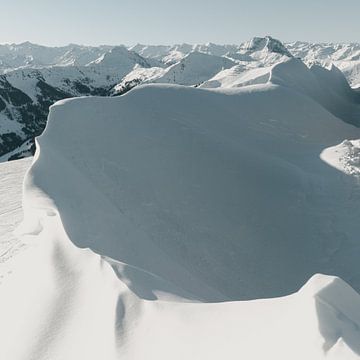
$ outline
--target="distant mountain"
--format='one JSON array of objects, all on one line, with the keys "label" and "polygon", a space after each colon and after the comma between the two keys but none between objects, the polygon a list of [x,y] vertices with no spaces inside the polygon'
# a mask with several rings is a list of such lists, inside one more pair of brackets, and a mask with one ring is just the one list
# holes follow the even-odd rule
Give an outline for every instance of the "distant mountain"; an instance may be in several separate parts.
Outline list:
[{"label": "distant mountain", "polygon": [[252,53],[256,52],[260,52],[264,51],[269,52],[276,53],[290,57],[292,57],[292,55],[286,47],[279,40],[275,39],[270,36],[267,36],[263,38],[259,37],[255,37],[249,42],[245,44],[245,49]]},{"label": "distant mountain", "polygon": [[281,42],[270,37],[256,38],[239,46],[231,45],[217,45],[213,44],[199,45],[192,45],[185,44],[166,47],[136,45],[132,50],[135,49],[148,58],[159,60],[169,66],[164,70],[155,72],[136,68],[116,86],[114,90],[116,94],[122,94],[135,86],[144,83],[172,83],[190,86],[201,86],[208,81],[215,75],[222,73],[226,76],[233,70],[226,70],[234,67],[234,72],[243,73],[250,69],[254,69],[266,67],[286,60],[293,57],[291,54]]},{"label": "distant mountain", "polygon": [[19,44],[10,44],[0,45],[0,71],[4,72],[21,67],[26,67],[37,68],[47,66],[56,66],[85,65],[98,58],[103,54],[113,48],[113,46],[104,46],[94,47],[71,44],[63,47],[49,47],[26,42]]},{"label": "distant mountain", "polygon": [[360,44],[314,44],[299,42],[284,44],[270,36],[254,38],[247,42],[236,45],[219,45],[211,43],[195,45],[186,44],[168,45],[137,45],[127,48],[123,46],[101,46],[95,47],[72,44],[61,47],[48,47],[29,43],[0,45],[0,103],[0,160],[22,156],[33,149],[33,138],[42,132],[46,123],[49,105],[63,98],[93,95],[107,96],[120,95],[141,84],[150,83],[165,83],[208,88],[245,86],[268,82],[273,67],[294,57],[299,58],[309,67],[316,64],[330,69],[332,63],[343,72],[352,87],[360,87]]},{"label": "distant mountain", "polygon": [[192,52],[177,63],[169,67],[164,74],[152,82],[165,83],[171,83],[190,86],[193,85],[199,85],[220,71],[234,66],[235,62],[227,58],[198,52]]},{"label": "distant mountain", "polygon": [[220,45],[211,43],[195,45],[192,45],[184,43],[170,46],[144,45],[138,44],[130,48],[131,50],[135,51],[145,58],[149,58],[156,59],[166,64],[170,65],[175,63],[179,61],[192,52],[199,52],[204,53],[209,55],[220,56],[224,56],[230,52],[234,52],[240,47],[236,45]]},{"label": "distant mountain", "polygon": [[[41,134],[45,126],[49,107],[58,100],[71,97],[94,95],[106,96],[110,94],[113,87],[137,65],[144,67],[151,67],[150,63],[139,55],[122,47],[115,47],[88,64],[83,66],[51,66],[34,69],[30,68],[22,68],[10,71],[0,76],[0,157],[9,152],[14,152],[11,158],[17,158],[15,149],[25,142]],[[18,156],[22,156],[22,150]]]},{"label": "distant mountain", "polygon": [[300,41],[292,43],[286,44],[287,48],[291,51],[293,55],[302,59],[307,64],[316,63],[323,66],[333,64],[339,68],[345,75],[351,86],[355,88],[360,88],[360,43],[341,44],[333,43],[316,43],[298,42]]}]

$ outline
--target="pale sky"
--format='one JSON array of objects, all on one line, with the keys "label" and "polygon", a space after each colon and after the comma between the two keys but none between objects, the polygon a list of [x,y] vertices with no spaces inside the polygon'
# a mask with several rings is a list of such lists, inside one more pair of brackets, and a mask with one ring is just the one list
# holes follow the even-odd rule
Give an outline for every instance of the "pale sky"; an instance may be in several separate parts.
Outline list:
[{"label": "pale sky", "polygon": [[256,36],[271,35],[285,42],[297,40],[320,42],[360,42],[360,0],[271,0],[221,0],[101,0],[7,0],[1,2],[0,43],[17,43],[27,41],[47,45],[64,45],[70,43],[76,43],[89,45],[108,44],[123,44],[130,45],[138,43],[152,44],[193,43],[204,43],[208,42],[236,44]]}]

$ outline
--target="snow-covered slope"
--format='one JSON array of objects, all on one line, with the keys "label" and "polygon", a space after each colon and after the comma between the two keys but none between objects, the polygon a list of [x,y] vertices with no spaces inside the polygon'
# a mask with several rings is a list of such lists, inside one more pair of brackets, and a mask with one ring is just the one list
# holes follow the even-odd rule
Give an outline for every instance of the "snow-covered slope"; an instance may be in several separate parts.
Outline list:
[{"label": "snow-covered slope", "polygon": [[118,46],[105,53],[97,59],[89,63],[88,66],[95,65],[99,65],[107,71],[112,70],[122,74],[118,76],[123,76],[127,74],[131,70],[132,70],[135,64],[141,65],[143,67],[151,67],[150,63],[138,54],[136,52],[130,51],[124,47]]},{"label": "snow-covered slope", "polygon": [[[315,99],[305,93],[314,80],[309,76],[296,86],[288,79],[296,79],[297,62],[291,62],[271,73],[277,82],[233,89],[209,90],[167,85],[151,85],[137,88],[120,97],[108,98],[92,97],[60,101],[52,107],[45,132],[39,139],[35,160],[25,179],[23,200],[24,222],[16,233],[24,249],[3,264],[0,291],[0,358],[15,360],[76,359],[232,359],[357,359],[360,355],[360,296],[339,278],[313,274],[320,272],[339,275],[356,289],[360,289],[358,223],[360,192],[358,174],[343,164],[344,153],[335,150],[349,143],[346,163],[357,169],[359,129],[337,118]],[[291,294],[281,298],[263,300],[257,299]]]},{"label": "snow-covered slope", "polygon": [[125,93],[137,86],[144,83],[150,83],[164,76],[168,69],[160,67],[156,67],[144,68],[140,66],[135,66],[133,70],[124,77],[120,83],[115,86],[112,90],[112,95],[120,95]]},{"label": "snow-covered slope", "polygon": [[211,55],[227,57],[241,64],[244,70],[248,70],[265,66],[270,66],[294,56],[300,58],[308,65],[315,63],[325,66],[333,64],[343,71],[352,88],[360,87],[360,44],[318,44],[302,42],[298,41],[293,43],[282,44],[279,40],[275,39],[270,36],[265,37],[255,37],[249,41],[238,45],[217,45],[213,44],[197,45],[190,45],[186,44],[169,46],[155,46],[137,45],[131,48],[146,58],[150,58],[159,60],[169,64],[173,64],[178,62],[191,52],[196,51]]},{"label": "snow-covered slope", "polygon": [[138,85],[149,83],[166,83],[190,86],[198,86],[211,78],[216,74],[235,65],[235,62],[225,57],[216,56],[194,51],[190,53],[178,62],[166,68],[158,67],[147,68],[139,67],[135,67],[128,75],[123,78],[121,82],[114,87],[113,93],[117,95],[123,94]]},{"label": "snow-covered slope", "polygon": [[272,67],[264,67],[254,68],[248,69],[242,65],[237,65],[229,69],[223,70],[218,73],[213,77],[199,86],[202,88],[234,88],[257,84],[263,84],[267,83],[270,79],[271,71]]},{"label": "snow-covered slope", "polygon": [[245,43],[238,45],[222,45],[210,43],[193,45],[187,44],[180,44],[169,46],[151,46],[138,44],[130,48],[133,51],[137,52],[142,56],[146,58],[156,59],[170,65],[178,62],[194,51],[209,55],[218,56],[226,56],[238,60],[244,60],[249,61],[274,58],[276,53],[279,57],[283,56],[290,57],[292,56],[288,49],[278,40],[273,38],[270,35],[262,38],[256,37]]},{"label": "snow-covered slope", "polygon": [[6,154],[17,152],[24,142],[31,141],[42,132],[45,126],[49,107],[56,101],[67,97],[90,95],[110,95],[113,87],[136,67],[149,68],[153,65],[137,54],[122,47],[114,47],[97,59],[84,66],[55,66],[36,69],[27,68],[19,69],[8,72],[0,77],[0,157]]},{"label": "snow-covered slope", "polygon": [[222,45],[210,43],[204,44],[191,45],[184,43],[186,44],[169,45],[171,46],[146,45],[138,44],[130,48],[133,51],[138,52],[142,57],[154,59],[161,61],[166,64],[170,65],[178,62],[192,52],[198,52],[210,55],[219,56],[225,56],[226,54],[235,52],[239,49],[237,45]]},{"label": "snow-covered slope", "polygon": [[263,38],[259,37],[255,37],[245,44],[245,49],[252,52],[257,53],[265,52],[268,53],[268,52],[277,53],[281,55],[285,55],[288,57],[292,57],[292,55],[286,47],[280,41],[269,36],[267,36]]},{"label": "snow-covered slope", "polygon": [[296,56],[302,58],[307,64],[316,63],[323,65],[335,64],[344,73],[351,86],[355,88],[360,87],[360,43],[340,44],[326,43],[322,44],[318,44],[302,42],[296,42],[294,43],[287,44],[288,49]]},{"label": "snow-covered slope", "polygon": [[192,52],[179,62],[169,67],[163,75],[152,82],[165,83],[170,83],[182,85],[198,85],[209,79],[221,70],[229,68],[235,65],[235,63],[227,58],[210,55],[198,52]]},{"label": "snow-covered slope", "polygon": [[[66,231],[75,243],[157,274],[198,297],[206,297],[208,293],[190,279],[196,279],[222,295],[209,295],[211,299],[238,299],[275,296],[294,291],[314,272],[336,273],[360,290],[360,275],[357,271],[357,257],[351,255],[344,268],[344,257],[350,249],[353,254],[358,253],[357,234],[360,229],[344,211],[353,210],[352,218],[357,216],[358,188],[355,179],[349,178],[323,163],[318,156],[325,148],[341,143],[344,139],[360,137],[360,130],[336,118],[311,98],[283,85],[262,85],[224,94],[182,87],[152,86],[138,89],[125,96],[112,99],[92,98],[68,101],[52,108],[50,124],[39,142],[45,149],[33,169],[34,184],[50,197],[62,215]],[[57,181],[63,171],[69,172],[66,183]],[[43,208],[49,206],[30,201],[30,205]],[[242,282],[234,287],[234,277]],[[292,271],[283,271],[291,265]]]},{"label": "snow-covered slope", "polygon": [[6,44],[0,45],[0,72],[7,72],[19,68],[40,68],[50,66],[83,66],[95,60],[113,48],[113,46],[104,46],[94,47],[71,44],[61,47],[49,47],[25,42],[20,44]]},{"label": "snow-covered slope", "polygon": [[142,83],[173,83],[183,85],[210,87],[226,87],[243,86],[266,81],[264,77],[271,66],[277,63],[287,60],[293,56],[280,41],[268,36],[264,38],[255,38],[241,46],[208,44],[191,46],[187,44],[165,47],[150,47],[138,45],[132,48],[148,58],[159,59],[166,64],[174,64],[159,72],[156,78],[153,73],[148,71],[139,73],[137,69],[128,75],[128,79],[124,78],[122,82],[115,87],[114,92],[120,94]]},{"label": "snow-covered slope", "polygon": [[23,244],[19,240],[13,233],[23,218],[22,205],[22,183],[26,171],[30,166],[32,159],[30,158],[9,162],[4,162],[0,164],[0,181],[1,185],[0,200],[0,287],[1,285],[1,280],[4,275],[2,264],[6,262],[23,248]]},{"label": "snow-covered slope", "polygon": [[360,126],[360,94],[352,89],[350,87],[341,71],[332,65],[330,69],[327,69],[318,65],[312,65],[309,69],[301,60],[295,59],[277,64],[271,70],[270,82],[276,84],[291,88],[315,100],[336,116],[347,122]]}]

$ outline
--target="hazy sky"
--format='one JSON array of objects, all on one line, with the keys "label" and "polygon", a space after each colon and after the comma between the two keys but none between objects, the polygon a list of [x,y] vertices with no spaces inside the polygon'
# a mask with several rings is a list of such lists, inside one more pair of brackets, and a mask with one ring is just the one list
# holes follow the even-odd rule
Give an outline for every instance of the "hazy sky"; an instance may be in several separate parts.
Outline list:
[{"label": "hazy sky", "polygon": [[93,45],[102,44],[132,44],[139,43],[155,44],[162,43],[166,44],[183,42],[196,43],[214,42],[219,43],[239,43],[255,36],[271,35],[283,41],[303,40],[312,41],[328,41],[341,42],[360,41],[360,0],[246,0],[177,0],[70,0],[7,0],[1,2],[0,43],[7,43],[28,41],[48,45],[62,45],[70,43],[77,43]]}]

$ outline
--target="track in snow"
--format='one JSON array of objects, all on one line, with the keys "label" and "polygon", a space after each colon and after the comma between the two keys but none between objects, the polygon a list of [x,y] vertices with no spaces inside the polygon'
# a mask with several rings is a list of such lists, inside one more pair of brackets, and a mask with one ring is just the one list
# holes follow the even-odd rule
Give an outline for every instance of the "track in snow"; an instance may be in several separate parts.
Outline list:
[{"label": "track in snow", "polygon": [[14,236],[13,232],[22,219],[23,215],[22,206],[22,184],[25,173],[31,164],[32,158],[27,158],[16,161],[1,163],[0,166],[0,187],[1,185],[0,200],[0,265],[17,253],[22,246],[22,244],[18,238]]}]

